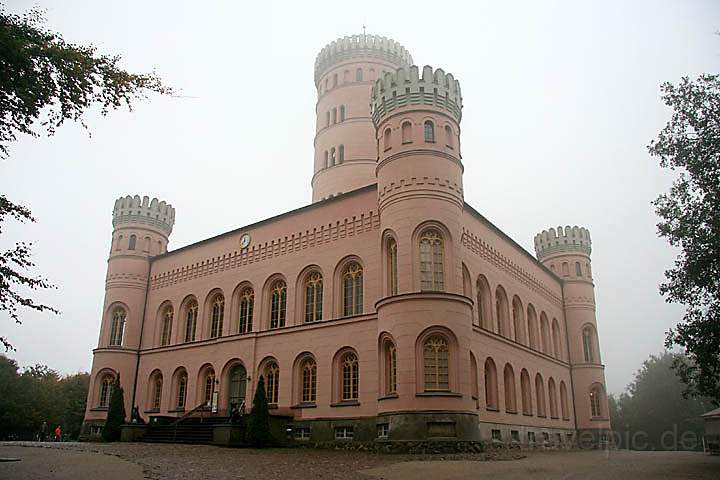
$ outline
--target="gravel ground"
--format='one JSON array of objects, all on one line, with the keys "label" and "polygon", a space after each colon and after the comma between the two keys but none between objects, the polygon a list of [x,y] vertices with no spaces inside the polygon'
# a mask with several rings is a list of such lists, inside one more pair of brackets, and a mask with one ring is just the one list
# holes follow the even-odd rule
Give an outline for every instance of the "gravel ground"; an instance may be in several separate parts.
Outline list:
[{"label": "gravel ground", "polygon": [[[720,480],[720,457],[712,457],[696,452],[558,451],[552,452],[532,452],[514,461],[477,461],[510,459],[492,455],[429,455],[425,456],[385,455],[357,452],[304,449],[231,449],[207,446],[118,443],[112,444],[0,442],[0,457],[22,456],[23,461],[18,463],[0,463],[0,478],[10,480],[35,478],[72,479],[99,478],[103,480],[148,478],[154,480],[211,478],[215,480],[244,479],[292,480],[297,479],[390,480],[543,479],[622,480],[669,479]],[[111,465],[114,476],[102,474],[98,468],[106,464]],[[53,468],[55,475],[42,475]],[[116,457],[110,460],[98,453]],[[72,475],[63,477],[58,472]]]}]

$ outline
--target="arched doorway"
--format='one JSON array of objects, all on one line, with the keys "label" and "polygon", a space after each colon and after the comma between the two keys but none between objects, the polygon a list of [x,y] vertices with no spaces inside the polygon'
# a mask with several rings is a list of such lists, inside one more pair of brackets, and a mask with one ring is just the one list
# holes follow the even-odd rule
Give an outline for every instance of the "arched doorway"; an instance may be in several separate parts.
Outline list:
[{"label": "arched doorway", "polygon": [[228,403],[228,407],[229,409],[234,402],[239,408],[245,400],[247,376],[246,370],[243,365],[238,364],[231,368],[229,378]]}]

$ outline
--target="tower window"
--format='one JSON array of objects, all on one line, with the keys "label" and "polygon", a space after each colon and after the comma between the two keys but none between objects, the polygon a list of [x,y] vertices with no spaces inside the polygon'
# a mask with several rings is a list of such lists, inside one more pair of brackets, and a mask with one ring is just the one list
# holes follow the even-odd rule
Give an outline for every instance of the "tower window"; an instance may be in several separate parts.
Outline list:
[{"label": "tower window", "polygon": [[338,148],[338,159],[337,163],[341,165],[344,161],[344,145],[340,145]]},{"label": "tower window", "polygon": [[124,329],[126,317],[126,313],[124,309],[120,307],[114,310],[112,318],[110,339],[109,346],[120,346],[122,345]]},{"label": "tower window", "polygon": [[333,108],[332,111],[332,123],[335,124],[337,123],[337,108]]},{"label": "tower window", "polygon": [[453,148],[453,136],[452,129],[447,124],[444,129],[445,131],[445,136],[446,146],[450,148]]},{"label": "tower window", "polygon": [[328,151],[325,151],[324,154],[324,164],[323,162],[324,168],[328,168],[329,164],[329,162],[328,164],[329,158]]},{"label": "tower window", "polygon": [[402,124],[401,129],[401,140],[403,144],[410,143],[412,142],[412,126],[411,122],[407,121]]},{"label": "tower window", "polygon": [[136,248],[136,243],[137,239],[136,235],[131,235],[129,238],[129,244],[128,249],[131,250],[135,250]]},{"label": "tower window", "polygon": [[329,127],[330,123],[330,111],[327,111],[326,114],[326,127]]},{"label": "tower window", "polygon": [[436,142],[435,141],[435,136],[434,125],[432,121],[429,120],[424,123],[424,138],[425,142],[432,143]]},{"label": "tower window", "polygon": [[336,151],[335,147],[332,147],[330,151],[330,157],[329,162],[330,166],[334,166],[336,163]]},{"label": "tower window", "polygon": [[391,147],[391,129],[387,128],[384,132],[383,138],[384,150],[389,150]]},{"label": "tower window", "polygon": [[424,232],[421,237],[419,246],[420,254],[420,274],[421,290],[426,291],[444,291],[444,262],[443,241],[441,236],[438,231],[432,229]]},{"label": "tower window", "polygon": [[362,81],[363,79],[363,72],[361,68],[358,68],[356,71],[356,81]]},{"label": "tower window", "polygon": [[398,279],[397,246],[397,242],[392,238],[390,238],[387,243],[388,253],[388,283],[390,295],[397,295],[398,291]]},{"label": "tower window", "polygon": [[582,276],[582,271],[580,262],[576,262],[575,265],[576,270],[576,274],[578,277]]},{"label": "tower window", "polygon": [[346,121],[345,120],[345,116],[346,114],[345,107],[346,106],[342,105],[340,107],[340,122]]},{"label": "tower window", "polygon": [[449,391],[449,348],[448,343],[444,336],[440,335],[433,335],[426,339],[423,345],[424,388],[425,391]]}]

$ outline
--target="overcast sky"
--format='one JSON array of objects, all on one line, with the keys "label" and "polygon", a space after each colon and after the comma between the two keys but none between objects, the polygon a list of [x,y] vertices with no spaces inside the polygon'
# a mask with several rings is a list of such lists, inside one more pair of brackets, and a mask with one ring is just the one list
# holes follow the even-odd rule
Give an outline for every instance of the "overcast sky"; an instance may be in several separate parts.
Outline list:
[{"label": "overcast sky", "polygon": [[[24,138],[11,146],[11,159],[0,163],[0,186],[9,199],[32,208],[37,224],[5,226],[0,248],[16,240],[33,240],[37,271],[48,277],[59,289],[34,295],[63,311],[59,316],[23,312],[23,325],[15,327],[5,314],[0,314],[0,329],[18,348],[12,355],[22,366],[42,362],[66,374],[90,368],[99,330],[114,199],[127,194],[158,196],[176,207],[176,225],[169,244],[173,249],[310,203],[316,94],[313,82],[314,57],[325,44],[341,36],[366,32],[391,37],[409,49],[417,65],[429,64],[453,73],[462,85],[464,106],[462,128],[465,200],[532,253],[534,234],[551,226],[574,224],[589,227],[593,241],[592,263],[596,286],[598,327],[609,392],[621,392],[648,355],[661,351],[666,330],[682,317],[682,308],[664,303],[657,288],[676,253],[655,235],[657,219],[650,204],[673,180],[645,150],[670,115],[659,99],[659,83],[704,73],[718,73],[720,53],[720,1],[421,2],[309,2],[133,1],[111,2],[58,0],[38,2],[47,12],[48,26],[71,42],[96,45],[102,53],[122,54],[124,67],[135,72],[155,71],[183,94],[178,98],[153,98],[129,111],[117,111],[104,118],[93,111],[87,118],[92,137],[78,125],[64,125],[53,138]],[[31,7],[31,2],[10,1],[5,8],[16,13]]]}]

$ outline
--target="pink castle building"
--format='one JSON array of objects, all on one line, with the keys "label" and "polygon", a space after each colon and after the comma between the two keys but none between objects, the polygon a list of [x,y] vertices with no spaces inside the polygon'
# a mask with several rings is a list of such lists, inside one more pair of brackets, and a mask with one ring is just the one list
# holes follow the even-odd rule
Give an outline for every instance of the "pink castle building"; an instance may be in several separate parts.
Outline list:
[{"label": "pink castle building", "polygon": [[257,382],[262,375],[273,414],[291,417],[296,440],[418,440],[435,438],[528,444],[575,443],[584,436],[595,444],[606,440],[609,427],[607,400],[596,326],[594,287],[590,266],[591,238],[586,228],[560,227],[542,231],[534,238],[534,257],[464,201],[460,130],[462,99],[459,81],[443,70],[414,66],[408,50],[392,40],[368,34],[341,38],[323,48],[315,61],[315,83],[318,91],[312,204],[169,252],[167,248],[176,212],[167,202],[136,196],[118,198],[113,211],[113,230],[99,340],[94,355],[84,432],[97,434],[106,417],[112,381],[119,373],[128,413],[136,405],[143,417],[180,417],[195,409],[225,416],[232,405],[250,406]]}]

